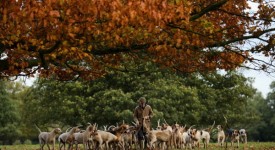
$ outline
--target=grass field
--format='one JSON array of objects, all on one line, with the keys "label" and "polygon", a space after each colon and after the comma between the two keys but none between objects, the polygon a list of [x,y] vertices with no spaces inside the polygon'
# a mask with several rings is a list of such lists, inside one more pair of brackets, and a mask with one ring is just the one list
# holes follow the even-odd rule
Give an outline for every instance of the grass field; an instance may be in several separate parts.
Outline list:
[{"label": "grass field", "polygon": [[[275,150],[275,142],[248,142],[248,144],[240,144],[239,150]],[[39,150],[39,145],[0,145],[0,150]],[[221,148],[216,145],[216,143],[211,143],[208,149],[215,150],[219,150],[224,149],[226,148]],[[228,149],[229,150],[237,149],[238,148],[233,148],[229,146]],[[56,150],[58,150],[58,144],[56,144]],[[43,148],[47,150],[47,148],[45,147]],[[81,150],[83,150],[83,147],[81,147]]]}]

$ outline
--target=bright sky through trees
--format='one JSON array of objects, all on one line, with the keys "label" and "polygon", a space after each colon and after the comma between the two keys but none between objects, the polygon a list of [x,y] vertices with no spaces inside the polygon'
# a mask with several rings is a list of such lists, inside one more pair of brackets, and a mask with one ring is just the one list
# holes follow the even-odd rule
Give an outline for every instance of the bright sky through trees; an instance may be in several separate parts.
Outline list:
[{"label": "bright sky through trees", "polygon": [[[246,77],[250,77],[254,78],[254,81],[253,86],[259,90],[263,95],[265,98],[267,95],[269,91],[270,93],[270,89],[269,86],[273,80],[274,82],[275,80],[275,74],[268,74],[264,72],[260,71],[248,70],[242,70],[241,68],[240,72],[242,72]],[[249,2],[249,4],[251,7],[250,12],[256,12],[258,9],[258,4],[256,3]],[[262,55],[255,55],[255,57],[268,61],[268,58],[266,58]],[[271,4],[275,6],[275,2],[270,2]],[[275,26],[274,22],[273,25],[274,26]]]}]

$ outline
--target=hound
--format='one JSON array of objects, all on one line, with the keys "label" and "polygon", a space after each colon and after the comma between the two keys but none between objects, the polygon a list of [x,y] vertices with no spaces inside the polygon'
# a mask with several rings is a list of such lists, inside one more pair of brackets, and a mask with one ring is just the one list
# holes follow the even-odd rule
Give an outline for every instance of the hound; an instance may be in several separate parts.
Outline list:
[{"label": "hound", "polygon": [[209,129],[201,130],[199,130],[195,129],[191,130],[191,137],[194,142],[194,144],[196,147],[197,145],[199,149],[200,146],[200,141],[202,141],[204,145],[204,148],[207,148],[209,144],[210,140],[210,133],[212,130],[215,124],[215,120],[213,124]]},{"label": "hound", "polygon": [[114,129],[109,132],[105,131],[97,130],[93,133],[91,138],[88,140],[96,142],[99,148],[102,149],[104,142],[107,149],[108,150],[110,147],[110,145],[108,144],[112,143],[116,145],[114,146],[118,146],[122,149],[124,149],[123,141],[122,136],[122,135],[125,131],[129,129],[129,125],[125,124],[123,124],[118,127],[112,128]]},{"label": "hound", "polygon": [[39,136],[38,137],[40,145],[40,149],[43,150],[45,145],[46,144],[49,150],[50,150],[50,148],[49,144],[52,144],[53,150],[55,149],[55,142],[57,134],[61,133],[61,129],[60,128],[56,128],[54,129],[50,132],[43,132],[39,129],[37,125],[34,126],[38,129],[39,133]]},{"label": "hound", "polygon": [[230,137],[231,141],[231,146],[234,146],[234,143],[237,142],[237,148],[239,148],[239,145],[240,135],[238,130],[234,129],[232,133],[231,134],[231,139]]},{"label": "hound", "polygon": [[194,143],[194,145],[198,147],[199,149],[200,147],[200,141],[203,141],[204,147],[205,148],[207,148],[208,145],[210,140],[210,133],[206,131],[202,130],[193,129],[191,132],[192,132],[191,137]]},{"label": "hound", "polygon": [[225,121],[225,128],[226,130],[225,134],[226,146],[227,149],[227,143],[228,139],[230,139],[231,145],[232,146],[234,146],[234,143],[237,142],[237,149],[239,146],[240,135],[238,130],[230,128],[227,121],[227,119],[224,115]]},{"label": "hound", "polygon": [[88,122],[88,126],[87,126],[85,131],[83,132],[78,132],[73,134],[74,138],[74,142],[76,146],[76,150],[78,150],[78,144],[82,144],[81,143],[83,144],[85,150],[88,149],[89,149],[90,145],[89,144],[89,139],[91,135],[95,130],[95,126],[97,125],[93,124],[93,125],[89,123]]},{"label": "hound", "polygon": [[102,149],[103,144],[105,143],[106,149],[108,150],[110,149],[110,145],[108,144],[113,143],[119,143],[119,141],[120,141],[118,137],[111,133],[106,131],[96,130],[98,131],[93,132],[91,138],[88,140],[95,142],[96,150],[98,146],[99,149]]},{"label": "hound", "polygon": [[175,148],[183,148],[183,134],[186,130],[186,125],[183,127],[176,123],[174,126],[173,133],[173,144]]},{"label": "hound", "polygon": [[172,127],[170,126],[166,123],[167,124],[163,124],[162,130],[151,130],[149,131],[148,129],[148,136],[149,146],[151,149],[154,148],[154,144],[159,143],[161,144],[161,149],[165,150],[165,144],[167,147],[166,149],[168,149],[169,145],[171,148],[172,138]]},{"label": "hound", "polygon": [[192,127],[195,125],[193,125],[189,127],[185,133],[184,131],[182,135],[183,139],[183,148],[187,148],[192,149],[193,145],[192,136],[191,138],[192,132],[191,133],[192,129]]},{"label": "hound", "polygon": [[218,133],[217,132],[217,137],[218,145],[220,145],[222,147],[224,145],[225,135],[223,128],[221,125],[217,125]]},{"label": "hound", "polygon": [[134,143],[137,143],[137,140],[135,135],[137,130],[137,127],[135,126],[130,126],[128,130],[127,130],[121,135],[122,137],[124,147],[126,150],[131,149],[132,149]]},{"label": "hound", "polygon": [[73,134],[80,131],[79,126],[77,126],[72,128],[67,132],[66,130],[66,132],[61,134],[58,138],[59,144],[59,149],[61,150],[64,145],[64,149],[66,149],[65,146],[66,148],[65,144],[68,143],[69,145],[68,149],[70,149],[73,144],[74,140],[74,138]]},{"label": "hound", "polygon": [[245,129],[241,129],[239,130],[240,136],[240,140],[241,142],[246,144],[247,142],[247,134]]}]

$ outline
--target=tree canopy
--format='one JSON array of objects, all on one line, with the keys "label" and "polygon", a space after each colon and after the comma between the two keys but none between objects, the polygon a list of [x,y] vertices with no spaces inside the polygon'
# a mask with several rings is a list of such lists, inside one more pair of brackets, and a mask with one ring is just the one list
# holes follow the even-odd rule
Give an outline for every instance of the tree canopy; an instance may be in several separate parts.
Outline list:
[{"label": "tree canopy", "polygon": [[[134,62],[142,60],[153,62],[176,71],[185,72],[210,71],[218,69],[232,70],[249,62],[255,64],[252,69],[259,69],[267,71],[274,69],[271,63],[253,58],[251,54],[258,53],[274,58],[274,19],[275,15],[274,6],[269,0],[264,1],[260,0],[175,0],[146,0],[142,1],[130,0],[84,0],[80,1],[76,0],[11,0],[0,2],[0,76],[5,77],[25,75],[30,76],[37,72],[42,76],[48,77],[52,76],[64,80],[71,80],[79,77],[87,79],[92,79],[105,75],[108,69],[127,69],[124,62],[130,61]],[[255,10],[251,10],[249,3],[255,3],[259,7]]]},{"label": "tree canopy", "polygon": [[[178,76],[173,73],[157,71],[145,74],[121,73],[109,74],[102,78],[89,82],[62,82],[54,80],[41,80],[35,83],[34,86],[30,87],[28,93],[23,99],[24,103],[26,104],[23,117],[26,123],[35,123],[44,125],[58,123],[63,126],[66,125],[84,124],[87,122],[95,122],[100,125],[115,124],[123,120],[129,123],[133,121],[133,110],[137,105],[137,101],[141,96],[145,96],[148,102],[152,107],[155,115],[152,120],[152,124],[156,125],[158,119],[165,120],[171,124],[175,123],[188,124],[196,124],[204,126],[211,124],[215,121],[218,124],[224,123],[223,115],[227,116],[228,120],[233,123],[230,125],[243,124],[256,118],[249,114],[254,114],[247,107],[248,100],[252,98],[255,90],[251,85],[250,81],[241,75],[234,73],[229,73],[225,75],[221,75],[216,73],[201,76],[195,75],[187,77]],[[250,113],[245,117],[246,113]]]}]

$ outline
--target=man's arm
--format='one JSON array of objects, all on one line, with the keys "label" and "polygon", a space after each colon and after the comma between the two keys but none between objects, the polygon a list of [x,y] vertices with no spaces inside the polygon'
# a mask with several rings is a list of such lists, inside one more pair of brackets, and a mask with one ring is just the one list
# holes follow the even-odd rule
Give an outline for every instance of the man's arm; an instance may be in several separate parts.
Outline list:
[{"label": "man's arm", "polygon": [[149,107],[149,112],[148,117],[151,118],[152,118],[154,114],[153,115],[153,111],[150,105]]},{"label": "man's arm", "polygon": [[148,116],[144,116],[144,119],[151,119],[154,115],[153,111],[151,107],[152,106],[147,105],[147,108]]},{"label": "man's arm", "polygon": [[133,115],[134,120],[137,126],[138,124],[139,126],[139,122],[137,116],[137,110],[135,108]]}]

